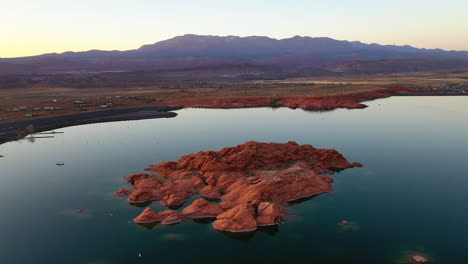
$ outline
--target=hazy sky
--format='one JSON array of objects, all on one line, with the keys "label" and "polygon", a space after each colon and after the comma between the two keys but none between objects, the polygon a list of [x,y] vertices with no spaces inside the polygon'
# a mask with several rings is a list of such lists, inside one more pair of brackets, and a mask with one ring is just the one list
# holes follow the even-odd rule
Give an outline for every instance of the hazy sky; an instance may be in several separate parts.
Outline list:
[{"label": "hazy sky", "polygon": [[237,35],[241,36],[262,35],[278,38],[287,38],[295,35],[308,36],[324,36],[342,40],[357,40],[368,43],[393,44],[407,44],[420,48],[437,48],[461,50],[468,50],[468,0],[394,0],[390,1],[364,0],[239,0],[232,1],[214,0],[163,0],[0,0],[0,57],[12,57],[33,55],[51,52],[78,51],[93,49],[114,50],[134,49],[144,45],[187,33],[210,35]]}]

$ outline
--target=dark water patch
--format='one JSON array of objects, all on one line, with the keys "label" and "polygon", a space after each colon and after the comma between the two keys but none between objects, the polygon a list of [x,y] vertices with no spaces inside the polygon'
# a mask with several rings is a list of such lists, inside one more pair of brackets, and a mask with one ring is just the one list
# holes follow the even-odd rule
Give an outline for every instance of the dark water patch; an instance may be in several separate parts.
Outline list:
[{"label": "dark water patch", "polygon": [[153,221],[155,222],[145,223],[137,223],[138,225],[143,227],[147,229],[152,229],[157,226],[161,224],[160,223],[159,221]]},{"label": "dark water patch", "polygon": [[258,227],[258,231],[261,232],[263,232],[273,236],[274,235],[275,235],[279,232],[279,228],[280,229],[278,225],[271,225],[269,226],[262,226]]},{"label": "dark water patch", "polygon": [[247,242],[252,239],[257,231],[243,232],[237,232],[233,233],[233,232],[222,231],[218,231],[218,233],[222,234],[227,237],[231,239],[240,241]]},{"label": "dark water patch", "polygon": [[192,218],[191,220],[196,223],[203,224],[210,224],[217,218],[215,217],[205,217],[201,218]]},{"label": "dark water patch", "polygon": [[129,205],[136,207],[142,208],[147,207],[153,203],[153,201],[145,201],[147,202],[142,202],[136,203],[128,202]]}]

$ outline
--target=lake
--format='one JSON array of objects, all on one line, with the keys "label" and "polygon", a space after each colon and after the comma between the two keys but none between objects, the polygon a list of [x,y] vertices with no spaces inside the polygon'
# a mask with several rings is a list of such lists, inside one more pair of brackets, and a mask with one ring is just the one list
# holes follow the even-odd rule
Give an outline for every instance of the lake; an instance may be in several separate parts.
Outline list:
[{"label": "lake", "polygon": [[[395,97],[368,102],[369,107],[361,110],[337,110],[329,112],[309,112],[284,108],[214,109],[179,109],[177,118],[116,122],[70,127],[57,130],[63,132],[49,139],[23,140],[0,145],[0,186],[0,263],[12,264],[47,263],[121,264],[126,263],[259,263],[299,262],[316,263],[406,263],[406,257],[413,252],[426,253],[434,263],[468,263],[468,97]],[[130,221],[144,209],[127,204],[125,198],[116,197],[113,193],[121,187],[130,187],[122,177],[139,172],[149,165],[178,158],[186,154],[238,145],[247,141],[283,143],[293,141],[321,148],[335,148],[351,162],[361,162],[365,167],[348,169],[333,176],[335,192],[322,195],[288,207],[287,221],[277,229],[260,230],[249,236],[232,236],[214,230],[209,223],[187,220],[176,226],[158,225],[149,229]],[[150,207],[163,211],[163,206],[156,202]],[[349,226],[339,225],[342,220],[351,221]],[[56,162],[63,162],[65,166],[57,166]],[[85,213],[75,213],[79,209],[84,209]]]}]

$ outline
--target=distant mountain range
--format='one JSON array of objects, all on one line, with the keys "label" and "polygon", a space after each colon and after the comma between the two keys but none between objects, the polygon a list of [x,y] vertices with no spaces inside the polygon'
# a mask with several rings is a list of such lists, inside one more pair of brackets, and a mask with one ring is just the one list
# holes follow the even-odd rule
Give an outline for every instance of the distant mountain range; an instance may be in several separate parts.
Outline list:
[{"label": "distant mountain range", "polygon": [[55,53],[36,56],[0,59],[0,74],[87,72],[143,71],[169,71],[194,69],[202,67],[215,67],[230,65],[248,65],[262,69],[273,67],[277,70],[290,72],[299,71],[303,72],[309,70],[333,73],[380,73],[436,70],[468,67],[468,51],[447,51],[439,49],[419,49],[409,46],[402,46],[371,44],[336,40],[329,38],[318,38],[297,36],[285,39],[276,39],[258,36],[246,37],[228,36],[224,37],[216,36],[185,35],[143,46],[136,50],[120,51],[110,51],[92,50],[84,52],[67,52],[59,54]]}]

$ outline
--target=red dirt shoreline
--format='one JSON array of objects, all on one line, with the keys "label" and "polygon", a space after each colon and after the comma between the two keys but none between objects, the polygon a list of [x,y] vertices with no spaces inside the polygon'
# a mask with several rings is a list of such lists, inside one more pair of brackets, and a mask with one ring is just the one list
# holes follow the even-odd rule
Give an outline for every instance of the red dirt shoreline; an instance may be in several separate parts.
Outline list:
[{"label": "red dirt shoreline", "polygon": [[249,96],[227,97],[214,97],[190,98],[167,101],[172,105],[180,105],[185,108],[189,107],[198,108],[238,108],[261,107],[287,107],[293,109],[299,108],[308,111],[330,111],[338,108],[355,109],[365,108],[368,106],[360,102],[389,97],[395,95],[405,95],[418,93],[428,93],[424,90],[415,92],[400,86],[391,87],[379,89],[372,91],[353,93],[341,95],[315,96],[302,95],[300,96]]}]

